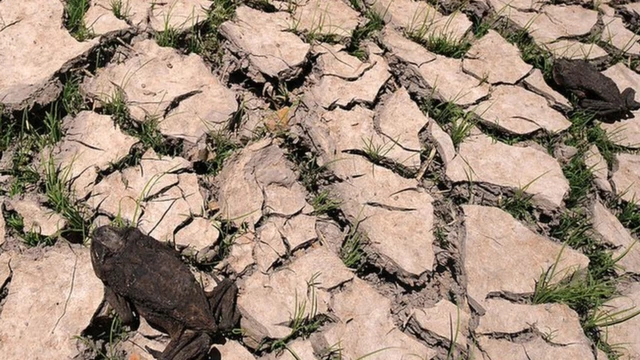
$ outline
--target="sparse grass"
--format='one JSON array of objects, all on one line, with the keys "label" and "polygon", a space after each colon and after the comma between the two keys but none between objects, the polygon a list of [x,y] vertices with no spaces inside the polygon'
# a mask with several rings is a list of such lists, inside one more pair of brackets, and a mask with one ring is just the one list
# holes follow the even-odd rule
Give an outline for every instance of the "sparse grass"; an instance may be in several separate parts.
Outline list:
[{"label": "sparse grass", "polygon": [[111,95],[105,96],[101,101],[105,113],[111,116],[115,122],[126,134],[137,137],[141,142],[145,149],[151,148],[158,154],[175,156],[179,152],[177,148],[168,142],[161,133],[159,129],[160,116],[156,115],[146,115],[144,121],[138,122],[131,119],[125,93],[122,87],[116,86]]},{"label": "sparse grass", "polygon": [[6,220],[6,224],[8,228],[13,229],[28,247],[34,247],[43,244],[46,246],[52,246],[55,242],[55,238],[51,237],[43,236],[36,232],[35,229],[24,229],[24,220],[19,214],[15,213],[10,213]]},{"label": "sparse grass", "polygon": [[428,13],[423,15],[422,19],[416,19],[405,31],[405,35],[412,40],[422,45],[428,50],[434,53],[445,56],[455,58],[462,58],[472,45],[465,36],[458,37],[452,31],[448,30],[451,21],[457,13],[454,12],[440,29],[436,29],[435,18]]},{"label": "sparse grass", "polygon": [[[625,202],[619,209],[616,213],[616,216],[620,222],[634,234],[638,235],[640,231],[640,211],[633,201],[629,202]],[[615,198],[614,201],[608,206],[612,207],[616,207]]]},{"label": "sparse grass", "polygon": [[41,137],[41,147],[48,145],[52,145],[56,143],[61,140],[62,136],[62,126],[61,122],[60,113],[58,110],[58,103],[53,103],[51,107],[50,111],[46,112],[44,118],[44,123],[46,132],[44,136]]},{"label": "sparse grass", "polygon": [[[340,344],[341,343],[336,343],[323,351],[321,358],[328,360],[344,360],[342,353],[343,349]],[[391,349],[394,347],[385,347],[371,352],[363,355],[353,360],[365,360],[375,355]],[[422,360],[420,357],[416,356],[415,360]]]},{"label": "sparse grass", "polygon": [[551,228],[550,235],[560,240],[565,244],[574,249],[582,251],[590,260],[589,271],[593,279],[608,279],[614,276],[617,259],[612,258],[611,253],[608,249],[591,235],[592,226],[584,210],[577,208],[573,210],[568,210],[561,214],[559,224]]},{"label": "sparse grass", "polygon": [[585,201],[592,188],[592,182],[593,178],[592,169],[586,166],[584,159],[585,155],[584,151],[579,151],[578,154],[574,155],[567,164],[563,166],[562,170],[569,183],[570,188],[568,197],[564,200],[567,208],[572,208]]},{"label": "sparse grass", "polygon": [[526,193],[526,187],[522,188],[515,189],[513,196],[505,197],[498,205],[499,207],[510,214],[516,219],[525,221],[529,223],[534,223],[535,220],[532,214],[533,209],[534,209],[532,201],[533,195]]},{"label": "sparse grass", "polygon": [[615,160],[615,156],[617,153],[625,151],[624,147],[617,145],[611,141],[611,134],[609,134],[599,126],[593,126],[587,129],[587,139],[590,143],[595,144],[603,157],[609,165],[613,164]]},{"label": "sparse grass", "polygon": [[126,21],[129,20],[131,8],[129,4],[129,0],[111,0],[110,3],[111,10],[116,18]]},{"label": "sparse grass", "polygon": [[594,273],[590,264],[590,269],[562,269],[558,268],[561,256],[565,249],[564,247],[557,256],[556,260],[552,266],[541,274],[535,286],[535,290],[532,298],[533,304],[552,303],[562,303],[567,305],[576,311],[581,315],[581,319],[584,323],[591,315],[594,309],[598,308],[615,294],[615,285],[613,281],[604,279],[601,273]]},{"label": "sparse grass", "polygon": [[72,76],[71,78],[68,78],[63,88],[62,96],[61,101],[64,109],[66,113],[74,116],[81,111],[87,109],[87,107],[82,96],[80,92],[80,77],[76,76]]},{"label": "sparse grass", "polygon": [[317,193],[320,186],[325,184],[331,175],[327,167],[328,164],[319,165],[318,162],[319,157],[307,149],[300,147],[293,138],[287,136],[283,136],[284,145],[288,150],[286,153],[287,158],[296,165],[299,175],[298,179],[310,193]]},{"label": "sparse grass", "polygon": [[[615,293],[615,287],[612,281],[601,281],[592,277],[588,272],[584,275],[576,273],[567,274],[562,270],[557,268],[557,261],[551,268],[543,273],[536,283],[533,299],[533,304],[554,303],[562,303],[577,311],[581,316],[582,323],[585,324],[593,310],[601,306],[606,300],[611,298]],[[569,275],[567,279],[561,280],[565,275]]]},{"label": "sparse grass", "polygon": [[115,122],[122,128],[127,127],[127,123],[129,120],[129,110],[127,106],[126,97],[124,90],[120,87],[116,87],[111,95],[106,96],[105,98],[101,100],[105,112],[109,115],[111,115]]},{"label": "sparse grass", "polygon": [[155,39],[158,45],[162,47],[166,47],[177,48],[178,46],[180,34],[179,30],[169,24],[168,14],[165,18],[163,30],[156,33],[155,35]]},{"label": "sparse grass", "polygon": [[370,38],[384,27],[384,14],[380,14],[370,9],[366,9],[364,15],[368,22],[364,25],[360,26],[353,30],[351,38],[346,48],[347,52],[363,61],[367,59],[367,53],[362,47],[362,42]]},{"label": "sparse grass", "polygon": [[616,136],[616,132],[608,133],[595,123],[594,124],[595,115],[591,113],[583,111],[576,111],[570,116],[571,125],[566,136],[566,141],[567,145],[574,146],[581,150],[586,150],[591,144],[595,145],[609,166],[614,163],[615,154],[626,150],[625,148],[614,143],[610,138]]},{"label": "sparse grass", "polygon": [[329,190],[323,190],[314,197],[311,203],[314,209],[313,214],[317,215],[326,214],[338,210],[341,204],[340,200],[332,196]]},{"label": "sparse grass", "polygon": [[613,325],[627,320],[640,313],[634,309],[625,309],[612,312],[603,308],[603,304],[617,295],[616,286],[618,279],[615,274],[616,264],[628,253],[625,252],[615,258],[605,246],[592,237],[591,226],[589,219],[583,210],[578,209],[571,211],[567,211],[561,215],[559,224],[551,229],[551,235],[561,240],[565,245],[581,251],[590,259],[589,268],[578,271],[574,269],[562,269],[558,268],[561,255],[565,248],[559,253],[554,264],[547,271],[543,272],[537,282],[532,300],[536,304],[553,302],[566,304],[579,314],[582,327],[595,344],[611,356],[615,355],[614,349],[606,343],[600,328]]},{"label": "sparse grass", "polygon": [[89,7],[89,0],[67,0],[65,6],[66,14],[65,25],[71,34],[73,36],[79,41],[83,41],[92,37],[93,35],[90,29],[86,25],[84,21],[84,17]]},{"label": "sparse grass", "polygon": [[358,230],[360,221],[357,221],[355,225],[351,229],[344,239],[340,253],[340,256],[344,264],[348,267],[354,269],[359,269],[364,263],[366,255],[362,248],[363,242],[363,235]]},{"label": "sparse grass", "polygon": [[367,157],[374,163],[378,163],[382,162],[392,149],[395,147],[396,143],[392,141],[386,142],[380,141],[378,144],[378,141],[374,141],[373,137],[362,139],[363,143],[363,147],[362,150]]},{"label": "sparse grass", "polygon": [[[6,135],[7,147],[12,146],[13,153],[11,169],[1,169],[2,172],[13,177],[12,183],[8,192],[9,196],[24,193],[27,188],[35,186],[41,176],[32,162],[34,154],[42,150],[44,146],[53,144],[59,139],[57,131],[59,127],[57,111],[57,107],[53,106],[51,111],[47,117],[48,126],[56,132],[45,132],[46,127],[44,118],[42,119],[38,128],[34,127],[29,119],[28,113],[29,109],[24,110],[19,127],[13,123],[9,122],[7,127],[10,133]],[[10,118],[6,121],[12,121]]]},{"label": "sparse grass", "polygon": [[312,333],[316,331],[327,319],[326,317],[318,314],[317,295],[317,287],[319,284],[316,279],[321,275],[315,272],[307,282],[307,292],[303,299],[299,298],[296,292],[295,297],[294,312],[289,323],[291,330],[290,334],[283,338],[277,340],[270,344],[271,351],[280,351],[286,348],[286,343],[298,337],[306,338]]},{"label": "sparse grass", "polygon": [[566,137],[566,144],[573,147],[581,148],[588,147],[587,134],[588,130],[593,123],[594,115],[590,113],[582,111],[576,111],[571,114],[569,119],[571,123],[568,133]]},{"label": "sparse grass", "polygon": [[508,30],[505,25],[496,27],[496,30],[510,43],[518,47],[522,59],[527,63],[542,71],[544,77],[547,81],[551,81],[552,75],[553,58],[549,53],[541,49],[534,41],[527,31],[529,24],[523,29],[512,31]]},{"label": "sparse grass", "polygon": [[[302,17],[300,16],[297,20],[295,17],[295,9],[291,8],[290,12],[292,13],[292,22],[289,28],[290,31],[296,34],[303,36],[306,43],[317,43],[321,42],[328,43],[338,43],[338,37],[336,34],[326,31],[326,27],[331,24],[327,24],[327,13],[326,9],[315,8],[312,17],[312,22],[310,28],[302,32],[299,28]],[[292,6],[293,7],[297,8],[293,2],[291,2]]]},{"label": "sparse grass", "polygon": [[0,152],[3,152],[9,148],[13,141],[17,136],[17,126],[16,122],[6,115],[0,112]]},{"label": "sparse grass", "polygon": [[221,171],[225,160],[229,158],[238,148],[239,146],[230,139],[228,134],[221,132],[210,134],[210,140],[209,149],[213,154],[210,158],[210,160],[204,162],[205,167],[204,171],[208,174],[215,175]]},{"label": "sparse grass", "polygon": [[159,119],[158,116],[148,116],[144,122],[140,123],[136,131],[130,131],[136,128],[129,128],[130,132],[134,133],[140,140],[145,148],[153,148],[156,153],[163,154],[169,154],[173,155],[158,127],[159,123]]},{"label": "sparse grass", "polygon": [[191,32],[187,34],[187,51],[199,54],[209,61],[215,64],[219,64],[222,58],[221,38],[218,30],[221,24],[228,20],[232,19],[236,8],[240,2],[236,0],[215,0],[207,12],[207,18],[203,24],[193,28]]},{"label": "sparse grass", "polygon": [[44,178],[45,192],[49,205],[58,213],[64,217],[68,221],[70,232],[79,234],[81,239],[88,237],[89,221],[81,210],[78,204],[74,202],[72,192],[69,188],[69,184],[71,173],[70,167],[60,169],[56,167],[53,157],[49,157],[44,165],[45,180]]},{"label": "sparse grass", "polygon": [[[121,343],[125,340],[128,335],[126,328],[122,324],[120,318],[114,313],[108,332],[103,334],[98,334],[95,339],[84,336],[76,336],[76,338],[82,342],[94,352],[97,360],[124,360],[124,354],[119,349]],[[101,347],[97,344],[101,343],[95,340],[104,340]]]},{"label": "sparse grass", "polygon": [[589,330],[594,330],[598,328],[613,326],[624,322],[633,318],[636,316],[640,315],[640,310],[636,310],[634,307],[625,309],[613,311],[609,310],[603,310],[595,311],[593,315],[589,318],[585,324],[585,328]]},{"label": "sparse grass", "polygon": [[458,106],[452,102],[438,102],[434,100],[426,100],[421,107],[423,112],[428,115],[438,123],[450,136],[455,147],[458,148],[462,142],[470,133],[477,122],[475,115],[471,112],[466,112]]}]

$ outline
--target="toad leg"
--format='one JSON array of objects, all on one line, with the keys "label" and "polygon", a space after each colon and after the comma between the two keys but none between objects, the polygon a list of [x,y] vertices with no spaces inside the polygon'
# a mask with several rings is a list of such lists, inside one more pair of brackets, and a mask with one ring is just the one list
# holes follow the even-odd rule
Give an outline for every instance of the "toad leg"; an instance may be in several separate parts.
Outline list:
[{"label": "toad leg", "polygon": [[108,303],[114,309],[124,325],[131,325],[135,323],[137,319],[133,312],[131,304],[123,297],[119,295],[109,288],[105,286],[104,291],[104,296]]}]

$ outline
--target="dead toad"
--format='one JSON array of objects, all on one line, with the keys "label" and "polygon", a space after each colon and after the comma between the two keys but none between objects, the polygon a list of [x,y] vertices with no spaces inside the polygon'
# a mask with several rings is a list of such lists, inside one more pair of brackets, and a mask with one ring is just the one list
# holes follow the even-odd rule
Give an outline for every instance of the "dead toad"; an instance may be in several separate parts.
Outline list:
[{"label": "dead toad", "polygon": [[115,310],[124,324],[130,324],[135,320],[134,312],[145,318],[149,324],[165,331],[170,335],[171,341],[162,353],[148,349],[155,358],[165,360],[191,360],[202,359],[206,357],[213,341],[212,336],[222,331],[230,330],[238,323],[240,315],[236,307],[236,302],[238,289],[234,283],[228,279],[222,280],[212,292],[205,292],[188,268],[180,259],[179,254],[171,247],[158,241],[135,228],[118,228],[110,226],[101,226],[93,231],[91,250],[92,264],[95,272],[105,285],[105,298]]},{"label": "dead toad", "polygon": [[586,61],[580,60],[556,59],[553,66],[552,73],[554,81],[560,86],[565,88],[577,96],[579,100],[579,106],[583,109],[593,112],[609,120],[616,120],[620,118],[625,118],[634,117],[630,111],[640,109],[640,103],[635,101],[635,89],[628,88],[621,92],[614,81],[600,72],[595,66]]}]

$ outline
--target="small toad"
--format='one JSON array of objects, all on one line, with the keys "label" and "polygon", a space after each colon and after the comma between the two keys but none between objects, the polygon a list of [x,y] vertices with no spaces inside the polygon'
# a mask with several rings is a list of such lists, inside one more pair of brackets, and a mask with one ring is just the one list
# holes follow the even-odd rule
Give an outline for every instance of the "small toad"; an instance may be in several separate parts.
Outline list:
[{"label": "small toad", "polygon": [[597,70],[595,66],[583,60],[555,59],[552,72],[554,81],[560,86],[565,88],[577,96],[579,100],[579,106],[583,109],[592,112],[609,120],[614,120],[633,117],[632,110],[640,109],[640,103],[635,101],[635,90],[631,88],[627,88],[621,93],[614,81]]},{"label": "small toad", "polygon": [[205,292],[188,268],[180,259],[178,252],[167,244],[162,243],[134,228],[118,228],[110,226],[100,226],[92,234],[91,254],[93,269],[105,286],[105,299],[117,313],[124,324],[132,324],[135,319],[134,312],[146,319],[149,324],[167,332],[172,340],[162,353],[148,349],[156,359],[169,360],[191,360],[202,359],[206,357],[213,341],[212,337],[222,331],[230,330],[238,323],[240,315],[236,308],[237,286],[227,278],[221,281],[212,292]]}]

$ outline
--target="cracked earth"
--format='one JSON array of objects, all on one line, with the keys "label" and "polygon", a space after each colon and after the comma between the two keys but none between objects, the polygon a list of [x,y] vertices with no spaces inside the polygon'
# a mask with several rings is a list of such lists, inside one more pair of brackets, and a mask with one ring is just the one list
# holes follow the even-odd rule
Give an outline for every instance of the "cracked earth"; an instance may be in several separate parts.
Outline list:
[{"label": "cracked earth", "polygon": [[587,59],[620,88],[640,90],[640,4],[626,1],[380,0],[254,0],[84,1],[78,27],[69,27],[72,1],[0,0],[0,138],[0,352],[2,359],[153,359],[144,346],[162,351],[169,338],[143,321],[134,329],[95,323],[103,298],[103,285],[93,273],[88,247],[91,228],[110,223],[138,227],[146,234],[176,247],[206,289],[214,285],[216,275],[232,278],[239,286],[240,327],[210,351],[211,359],[319,360],[407,359],[640,359],[640,246],[635,246],[640,234],[640,110],[630,119],[603,120],[578,110],[575,96],[555,83],[549,71],[554,58]]}]

